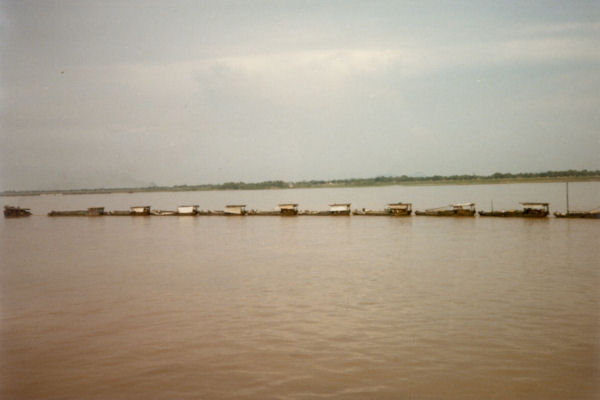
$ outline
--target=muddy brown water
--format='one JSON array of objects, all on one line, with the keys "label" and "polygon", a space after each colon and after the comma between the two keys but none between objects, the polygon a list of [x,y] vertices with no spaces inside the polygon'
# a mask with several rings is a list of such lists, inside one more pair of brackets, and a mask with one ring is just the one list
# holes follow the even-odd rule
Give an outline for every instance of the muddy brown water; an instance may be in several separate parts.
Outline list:
[{"label": "muddy brown water", "polygon": [[[36,216],[0,220],[0,399],[366,399],[597,399],[600,388],[600,221],[559,219],[328,217],[114,217],[55,218]],[[3,198],[4,203],[29,207],[40,215],[52,209],[72,209],[102,205],[116,210],[143,203],[166,209],[185,203],[216,209],[227,203],[244,203],[262,210],[288,201],[300,202],[300,208],[325,209],[330,202],[353,201],[353,207],[379,208],[391,201],[413,201],[415,209],[462,201],[477,201],[486,210],[492,197],[495,208],[516,206],[519,201],[549,201],[555,210],[564,210],[564,184],[476,186],[234,192],[209,192]],[[599,183],[570,185],[571,205],[592,209],[598,201]]]}]

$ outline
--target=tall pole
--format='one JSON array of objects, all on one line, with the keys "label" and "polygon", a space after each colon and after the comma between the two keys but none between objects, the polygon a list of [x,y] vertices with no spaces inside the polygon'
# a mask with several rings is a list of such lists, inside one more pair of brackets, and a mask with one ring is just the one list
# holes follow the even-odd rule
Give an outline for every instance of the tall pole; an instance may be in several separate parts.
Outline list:
[{"label": "tall pole", "polygon": [[567,215],[569,212],[569,189],[568,180],[566,183],[566,205]]}]

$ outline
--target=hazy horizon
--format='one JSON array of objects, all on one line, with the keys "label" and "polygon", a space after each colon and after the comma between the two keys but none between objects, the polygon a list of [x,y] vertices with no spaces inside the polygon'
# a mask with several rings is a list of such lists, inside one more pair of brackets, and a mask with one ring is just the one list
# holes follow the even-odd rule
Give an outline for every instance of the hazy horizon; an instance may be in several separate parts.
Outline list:
[{"label": "hazy horizon", "polygon": [[144,2],[116,1],[4,1],[0,5],[0,191],[188,185],[234,182],[325,180],[383,176],[511,173],[600,168],[600,3],[586,1],[529,3],[486,1],[474,3],[363,1]]}]

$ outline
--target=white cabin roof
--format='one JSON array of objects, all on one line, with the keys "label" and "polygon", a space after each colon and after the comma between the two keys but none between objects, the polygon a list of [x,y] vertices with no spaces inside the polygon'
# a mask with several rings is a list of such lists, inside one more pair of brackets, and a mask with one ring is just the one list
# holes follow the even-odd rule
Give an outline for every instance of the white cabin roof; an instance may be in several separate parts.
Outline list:
[{"label": "white cabin roof", "polygon": [[475,206],[475,203],[469,202],[465,203],[456,203],[450,205],[453,207],[470,207]]}]

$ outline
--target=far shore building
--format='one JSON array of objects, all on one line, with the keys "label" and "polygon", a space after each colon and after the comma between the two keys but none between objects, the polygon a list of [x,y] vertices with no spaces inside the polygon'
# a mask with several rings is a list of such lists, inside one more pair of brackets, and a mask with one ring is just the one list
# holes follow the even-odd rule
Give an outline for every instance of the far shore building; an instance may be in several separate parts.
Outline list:
[{"label": "far shore building", "polygon": [[279,204],[280,211],[282,215],[297,215],[298,213],[298,204],[294,203],[290,203],[286,204]]},{"label": "far shore building", "polygon": [[245,210],[246,205],[226,205],[224,211],[225,215],[244,215],[247,213],[246,208]]}]

